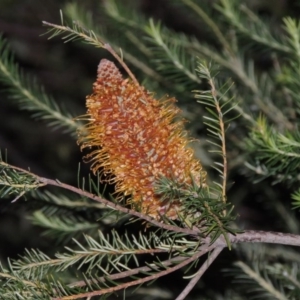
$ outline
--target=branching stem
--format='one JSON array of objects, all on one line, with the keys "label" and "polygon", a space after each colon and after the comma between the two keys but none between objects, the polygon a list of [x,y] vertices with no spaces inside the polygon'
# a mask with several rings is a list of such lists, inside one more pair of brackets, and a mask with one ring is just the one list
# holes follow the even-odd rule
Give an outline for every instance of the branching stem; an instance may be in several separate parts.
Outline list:
[{"label": "branching stem", "polygon": [[[57,298],[53,298],[52,300],[70,300],[101,295],[114,292],[132,286],[137,285],[159,278],[175,271],[191,263],[208,252],[213,251],[205,263],[201,267],[194,278],[191,281],[182,293],[178,296],[177,300],[183,299],[197,282],[227,244],[223,236],[222,236],[213,244],[203,244],[194,255],[178,264],[175,266],[150,276],[118,285],[114,287],[99,290],[82,294],[75,295]],[[300,248],[300,235],[287,234],[275,232],[252,231],[248,231],[237,235],[229,235],[231,243],[253,242],[266,243],[272,243],[299,246]],[[142,267],[135,269],[115,274],[107,278],[114,279],[118,279],[137,274],[140,272],[146,272],[148,267]],[[171,258],[170,260],[163,262],[166,267],[173,261]],[[83,281],[76,284],[76,286],[84,286]],[[103,280],[103,277],[98,280]],[[178,257],[174,259],[179,259]]]},{"label": "branching stem", "polygon": [[135,76],[134,75],[123,60],[114,50],[109,44],[105,43],[104,46],[105,49],[113,55],[113,57],[117,59],[117,60],[122,66],[133,81],[136,85],[140,85],[139,84]]},{"label": "branching stem", "polygon": [[158,227],[168,230],[180,233],[185,233],[191,235],[199,235],[200,231],[196,229],[182,228],[172,225],[162,223],[146,215],[132,209],[129,209],[120,205],[110,201],[91,193],[75,187],[64,183],[58,182],[60,181],[39,177],[37,177],[41,182],[50,185],[60,187],[64,189],[69,190],[80,195],[101,203],[108,207],[130,215],[135,216],[152,224]]},{"label": "branching stem", "polygon": [[183,228],[176,226],[168,224],[161,223],[161,222],[154,219],[147,215],[141,213],[132,209],[127,208],[103,198],[91,193],[75,187],[61,182],[57,180],[50,179],[41,177],[31,172],[15,166],[10,165],[0,160],[0,165],[25,173],[31,176],[37,180],[41,185],[37,184],[37,186],[43,186],[47,185],[56,186],[73,192],[84,197],[88,198],[101,203],[107,207],[111,208],[130,215],[137,217],[150,223],[158,227],[175,232],[181,233],[185,233],[191,235],[198,236],[200,232],[199,229],[195,229]]},{"label": "branching stem", "polygon": [[211,255],[209,255],[207,259],[200,268],[199,270],[186,287],[180,294],[176,299],[177,300],[184,300],[189,293],[194,287],[200,279],[205,272],[209,267],[215,259],[216,259],[223,249],[223,247],[216,247],[213,251]]},{"label": "branching stem", "polygon": [[211,94],[214,100],[215,105],[219,118],[220,133],[221,135],[220,137],[222,145],[223,168],[222,177],[222,199],[224,203],[226,203],[227,177],[227,161],[226,148],[225,127],[223,119],[223,115],[222,110],[220,106],[220,103],[217,97],[218,97],[213,78],[209,78],[209,83],[211,87]]},{"label": "branching stem", "polygon": [[[98,282],[105,282],[108,278],[111,280],[115,280],[120,279],[139,274],[139,273],[146,272],[150,271],[154,269],[156,265],[155,264],[151,264],[151,268],[150,266],[144,266],[136,268],[121,272],[113,274],[109,276],[105,276],[98,278],[97,279]],[[163,261],[160,263],[166,267],[176,262],[180,262],[186,259],[186,257],[182,257],[178,256],[180,257],[175,257],[165,261]],[[74,282],[70,284],[69,285],[70,288],[77,287],[82,287],[87,285],[87,283],[92,283],[92,281],[88,282],[87,280],[81,280],[83,281]],[[0,272],[0,276],[1,278],[1,274]]]},{"label": "branching stem", "polygon": [[197,251],[194,255],[180,263],[172,267],[155,274],[148,276],[147,277],[135,280],[112,287],[106,289],[102,289],[91,292],[84,293],[70,296],[55,298],[51,299],[54,300],[70,300],[82,298],[86,298],[115,292],[122,289],[125,289],[131,286],[139,285],[144,283],[158,278],[164,276],[182,268],[183,267],[191,263],[208,252],[214,249],[215,247],[216,246],[212,245],[208,247],[207,247],[200,251]]},{"label": "branching stem", "polygon": [[65,33],[69,33],[69,35],[77,36],[81,38],[87,42],[91,43],[97,46],[98,47],[106,49],[122,66],[128,74],[135,84],[139,85],[138,81],[134,75],[123,60],[109,44],[102,41],[100,37],[98,37],[95,33],[91,31],[90,35],[86,34],[82,28],[78,24],[76,25],[82,29],[82,31],[76,30],[64,25],[59,25],[43,21],[42,23],[46,26],[51,27],[57,30],[57,32],[52,36],[60,35],[58,34]]},{"label": "branching stem", "polygon": [[[219,254],[223,248],[227,247],[228,241],[226,241],[224,236],[220,236],[213,244],[210,237],[200,238],[200,229],[195,229],[183,228],[173,225],[165,224],[153,219],[150,217],[141,213],[109,201],[91,193],[58,181],[37,176],[29,171],[8,164],[0,160],[0,166],[7,168],[13,169],[22,173],[32,176],[36,181],[37,186],[50,185],[59,187],[73,192],[101,203],[105,206],[135,216],[148,222],[156,226],[170,231],[192,235],[199,240],[199,247],[195,251],[194,255],[187,258],[179,257],[174,257],[161,263],[166,269],[159,271],[154,274],[135,280],[128,281],[115,286],[75,295],[71,295],[57,298],[52,298],[52,300],[68,300],[91,297],[110,293],[114,292],[151,281],[171,273],[195,261],[208,252],[213,251],[207,261],[199,270],[194,278],[190,282],[182,293],[178,296],[178,300],[182,299],[194,286],[212,262]],[[274,232],[252,231],[247,231],[236,235],[228,234],[228,238],[231,244],[244,243],[269,243],[296,246],[300,247],[300,236],[293,234]],[[112,280],[131,277],[142,272],[147,272],[150,266],[147,266],[117,273],[109,276],[99,278],[99,282],[108,279]],[[84,283],[75,283],[75,286],[82,287]],[[153,252],[161,252],[160,248]],[[173,267],[169,265],[176,263]],[[58,260],[51,260],[52,263]],[[4,276],[0,272],[0,277]],[[42,262],[47,264],[48,262]]]},{"label": "branching stem", "polygon": [[[195,228],[191,229],[162,223],[146,215],[131,209],[127,208],[86,191],[58,181],[41,177],[35,174],[21,168],[10,165],[0,160],[0,165],[25,173],[35,178],[38,182],[42,183],[42,186],[49,185],[56,186],[73,192],[79,195],[86,197],[103,204],[107,207],[135,216],[152,224],[163,229],[175,232],[182,233],[200,238],[200,230]],[[268,243],[295,246],[300,246],[300,235],[285,233],[275,232],[255,231],[249,230],[236,235],[228,234],[228,238],[232,244],[247,242],[256,243]],[[220,236],[213,245],[226,247],[227,243],[224,237]],[[201,240],[202,245],[210,244],[212,240],[208,237]]]}]

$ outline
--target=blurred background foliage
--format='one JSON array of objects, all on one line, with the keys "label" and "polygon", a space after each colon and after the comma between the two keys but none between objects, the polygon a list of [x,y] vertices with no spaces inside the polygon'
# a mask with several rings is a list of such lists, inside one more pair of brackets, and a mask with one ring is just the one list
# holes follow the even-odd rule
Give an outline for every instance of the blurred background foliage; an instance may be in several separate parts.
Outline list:
[{"label": "blurred background foliage", "polygon": [[[92,15],[93,23],[112,45],[122,48],[125,60],[140,81],[159,98],[166,94],[176,96],[183,115],[188,121],[187,127],[191,135],[199,140],[195,145],[196,156],[200,158],[211,179],[216,179],[217,175],[211,167],[214,158],[208,151],[210,147],[206,140],[206,128],[203,123],[204,108],[196,104],[192,90],[207,87],[192,73],[172,78],[172,68],[165,66],[159,49],[144,47],[144,40],[151,43],[151,37],[144,32],[142,26],[149,18],[153,18],[155,25],[159,21],[164,29],[163,34],[168,35],[168,30],[182,36],[182,44],[179,43],[174,51],[184,61],[187,50],[196,53],[197,49],[182,49],[186,37],[191,37],[211,49],[220,49],[220,44],[197,14],[183,5],[180,1],[122,0],[124,20],[117,18],[112,1],[97,1],[87,0],[74,2],[78,4],[87,21]],[[1,0],[0,5],[0,31],[8,41],[17,61],[26,74],[36,77],[38,82],[57,103],[74,116],[82,115],[85,111],[85,96],[91,93],[99,60],[104,57],[111,59],[108,53],[79,42],[64,43],[58,38],[48,40],[42,21],[60,24],[60,8],[71,17],[73,6],[67,1]],[[73,136],[60,130],[48,128],[46,122],[32,120],[28,111],[20,111],[6,93],[5,86],[0,84],[0,118],[1,122],[0,139],[1,150],[7,149],[9,162],[23,168],[28,168],[40,175],[76,185],[78,163],[82,161],[82,155]],[[241,228],[267,230],[299,233],[299,213],[291,210],[290,186],[284,181],[274,184],[274,178],[268,177],[261,182],[245,164],[249,154],[245,151],[246,143],[245,139],[249,134],[249,124],[245,118],[241,117],[232,122],[227,132],[228,143],[229,182],[228,200],[233,203],[239,216],[238,224]],[[37,204],[23,199],[13,204],[4,198],[0,203],[0,261],[5,261],[7,257],[15,257],[26,248],[37,247],[50,254],[57,250],[51,246],[51,239],[44,237],[40,229],[32,225],[28,219],[28,212]],[[282,34],[282,18],[288,16],[299,18],[300,9],[299,1],[276,0],[272,1],[261,1],[243,0],[245,4],[260,17],[266,20],[274,32]],[[266,45],[264,50],[248,46],[248,40],[241,38],[239,46],[242,50],[245,61],[251,61],[254,74],[257,78],[275,67],[273,54]],[[226,263],[227,268],[235,253],[223,253],[217,264],[210,269],[203,279],[210,286],[214,286],[215,276]],[[250,115],[258,115],[260,108],[247,97],[248,90],[236,80],[238,89],[244,89],[245,102]],[[217,24],[222,15],[212,10],[216,1],[195,1],[209,11]],[[136,23],[128,17],[133,11],[140,19],[140,23]],[[232,75],[224,70],[219,74],[222,79]],[[156,55],[157,59],[147,60],[148,51]],[[222,294],[226,280],[217,287]],[[88,166],[82,164],[82,173],[88,173]],[[186,69],[193,70],[196,62],[185,62],[192,64]],[[275,103],[280,111],[284,103]],[[255,150],[249,160],[255,160]],[[282,128],[288,128],[289,124],[282,123]],[[185,284],[179,283],[178,289]],[[226,33],[230,36],[230,27]],[[139,35],[131,34],[139,31]]]}]

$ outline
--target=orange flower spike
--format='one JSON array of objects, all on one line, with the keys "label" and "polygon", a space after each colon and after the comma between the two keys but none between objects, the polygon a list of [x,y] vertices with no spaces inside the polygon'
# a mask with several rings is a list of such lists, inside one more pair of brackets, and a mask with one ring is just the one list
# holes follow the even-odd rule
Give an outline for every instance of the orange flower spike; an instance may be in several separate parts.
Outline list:
[{"label": "orange flower spike", "polygon": [[194,153],[192,149],[187,147],[189,140],[185,137],[186,133],[183,128],[183,121],[174,121],[180,110],[174,105],[175,99],[173,98],[160,102],[154,99],[152,94],[128,79],[124,79],[114,63],[104,59],[99,63],[97,80],[93,86],[93,94],[87,97],[86,105],[88,109],[87,113],[89,121],[79,139],[82,148],[91,147],[96,147],[87,157],[92,163],[93,172],[101,169],[103,181],[116,184],[116,195],[131,195],[130,201],[135,207],[139,207],[141,212],[149,215],[157,219],[163,214],[172,219],[176,219],[180,210],[180,203],[175,201],[168,203],[160,201],[159,195],[155,195],[154,186],[157,179],[161,176],[175,179],[181,183],[192,183],[191,175],[197,184],[205,184],[205,178],[200,178],[202,167],[199,161],[193,158]]}]

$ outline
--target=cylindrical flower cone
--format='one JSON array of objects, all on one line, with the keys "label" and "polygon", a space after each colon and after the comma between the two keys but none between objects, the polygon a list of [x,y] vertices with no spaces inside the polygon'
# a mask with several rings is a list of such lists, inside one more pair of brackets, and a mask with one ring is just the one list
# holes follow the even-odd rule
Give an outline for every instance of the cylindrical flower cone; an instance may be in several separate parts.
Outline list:
[{"label": "cylindrical flower cone", "polygon": [[163,214],[170,219],[176,219],[181,208],[180,199],[166,199],[162,201],[160,195],[155,194],[155,184],[159,177],[162,176],[173,179],[180,183],[191,183],[193,179],[199,185],[205,183],[205,176],[200,162],[194,158],[194,151],[187,146],[190,141],[186,136],[183,126],[183,122],[173,119],[179,114],[179,109],[174,105],[175,99],[171,98],[161,101],[154,99],[153,94],[147,91],[142,87],[128,79],[123,79],[122,75],[114,64],[104,58],[99,64],[97,81],[93,84],[93,94],[87,97],[86,105],[88,122],[79,136],[79,142],[82,148],[91,148],[92,152],[86,156],[92,163],[92,171],[101,171],[101,180],[115,184],[116,193],[117,197],[128,196],[133,207],[159,220]]}]

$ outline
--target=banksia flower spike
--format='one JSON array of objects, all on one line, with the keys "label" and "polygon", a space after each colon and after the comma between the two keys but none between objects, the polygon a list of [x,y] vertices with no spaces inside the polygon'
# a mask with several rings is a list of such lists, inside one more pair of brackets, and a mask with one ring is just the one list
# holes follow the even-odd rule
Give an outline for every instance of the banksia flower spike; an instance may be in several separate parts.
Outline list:
[{"label": "banksia flower spike", "polygon": [[155,194],[155,184],[160,175],[180,182],[189,184],[193,181],[200,185],[205,185],[205,176],[200,162],[193,157],[193,150],[187,147],[189,141],[186,137],[186,133],[183,129],[183,122],[174,120],[180,110],[174,104],[175,98],[167,99],[161,102],[153,98],[153,94],[147,91],[141,86],[128,79],[124,79],[114,63],[104,59],[99,63],[97,79],[93,86],[93,94],[87,97],[86,105],[88,122],[79,136],[79,143],[82,148],[93,148],[92,152],[85,157],[93,163],[91,169],[95,172],[100,170],[101,180],[111,183],[115,183],[116,192],[117,196],[128,196],[132,205],[143,213],[158,219],[163,215],[175,220],[180,210],[180,201],[174,201],[160,200],[159,195]]}]

